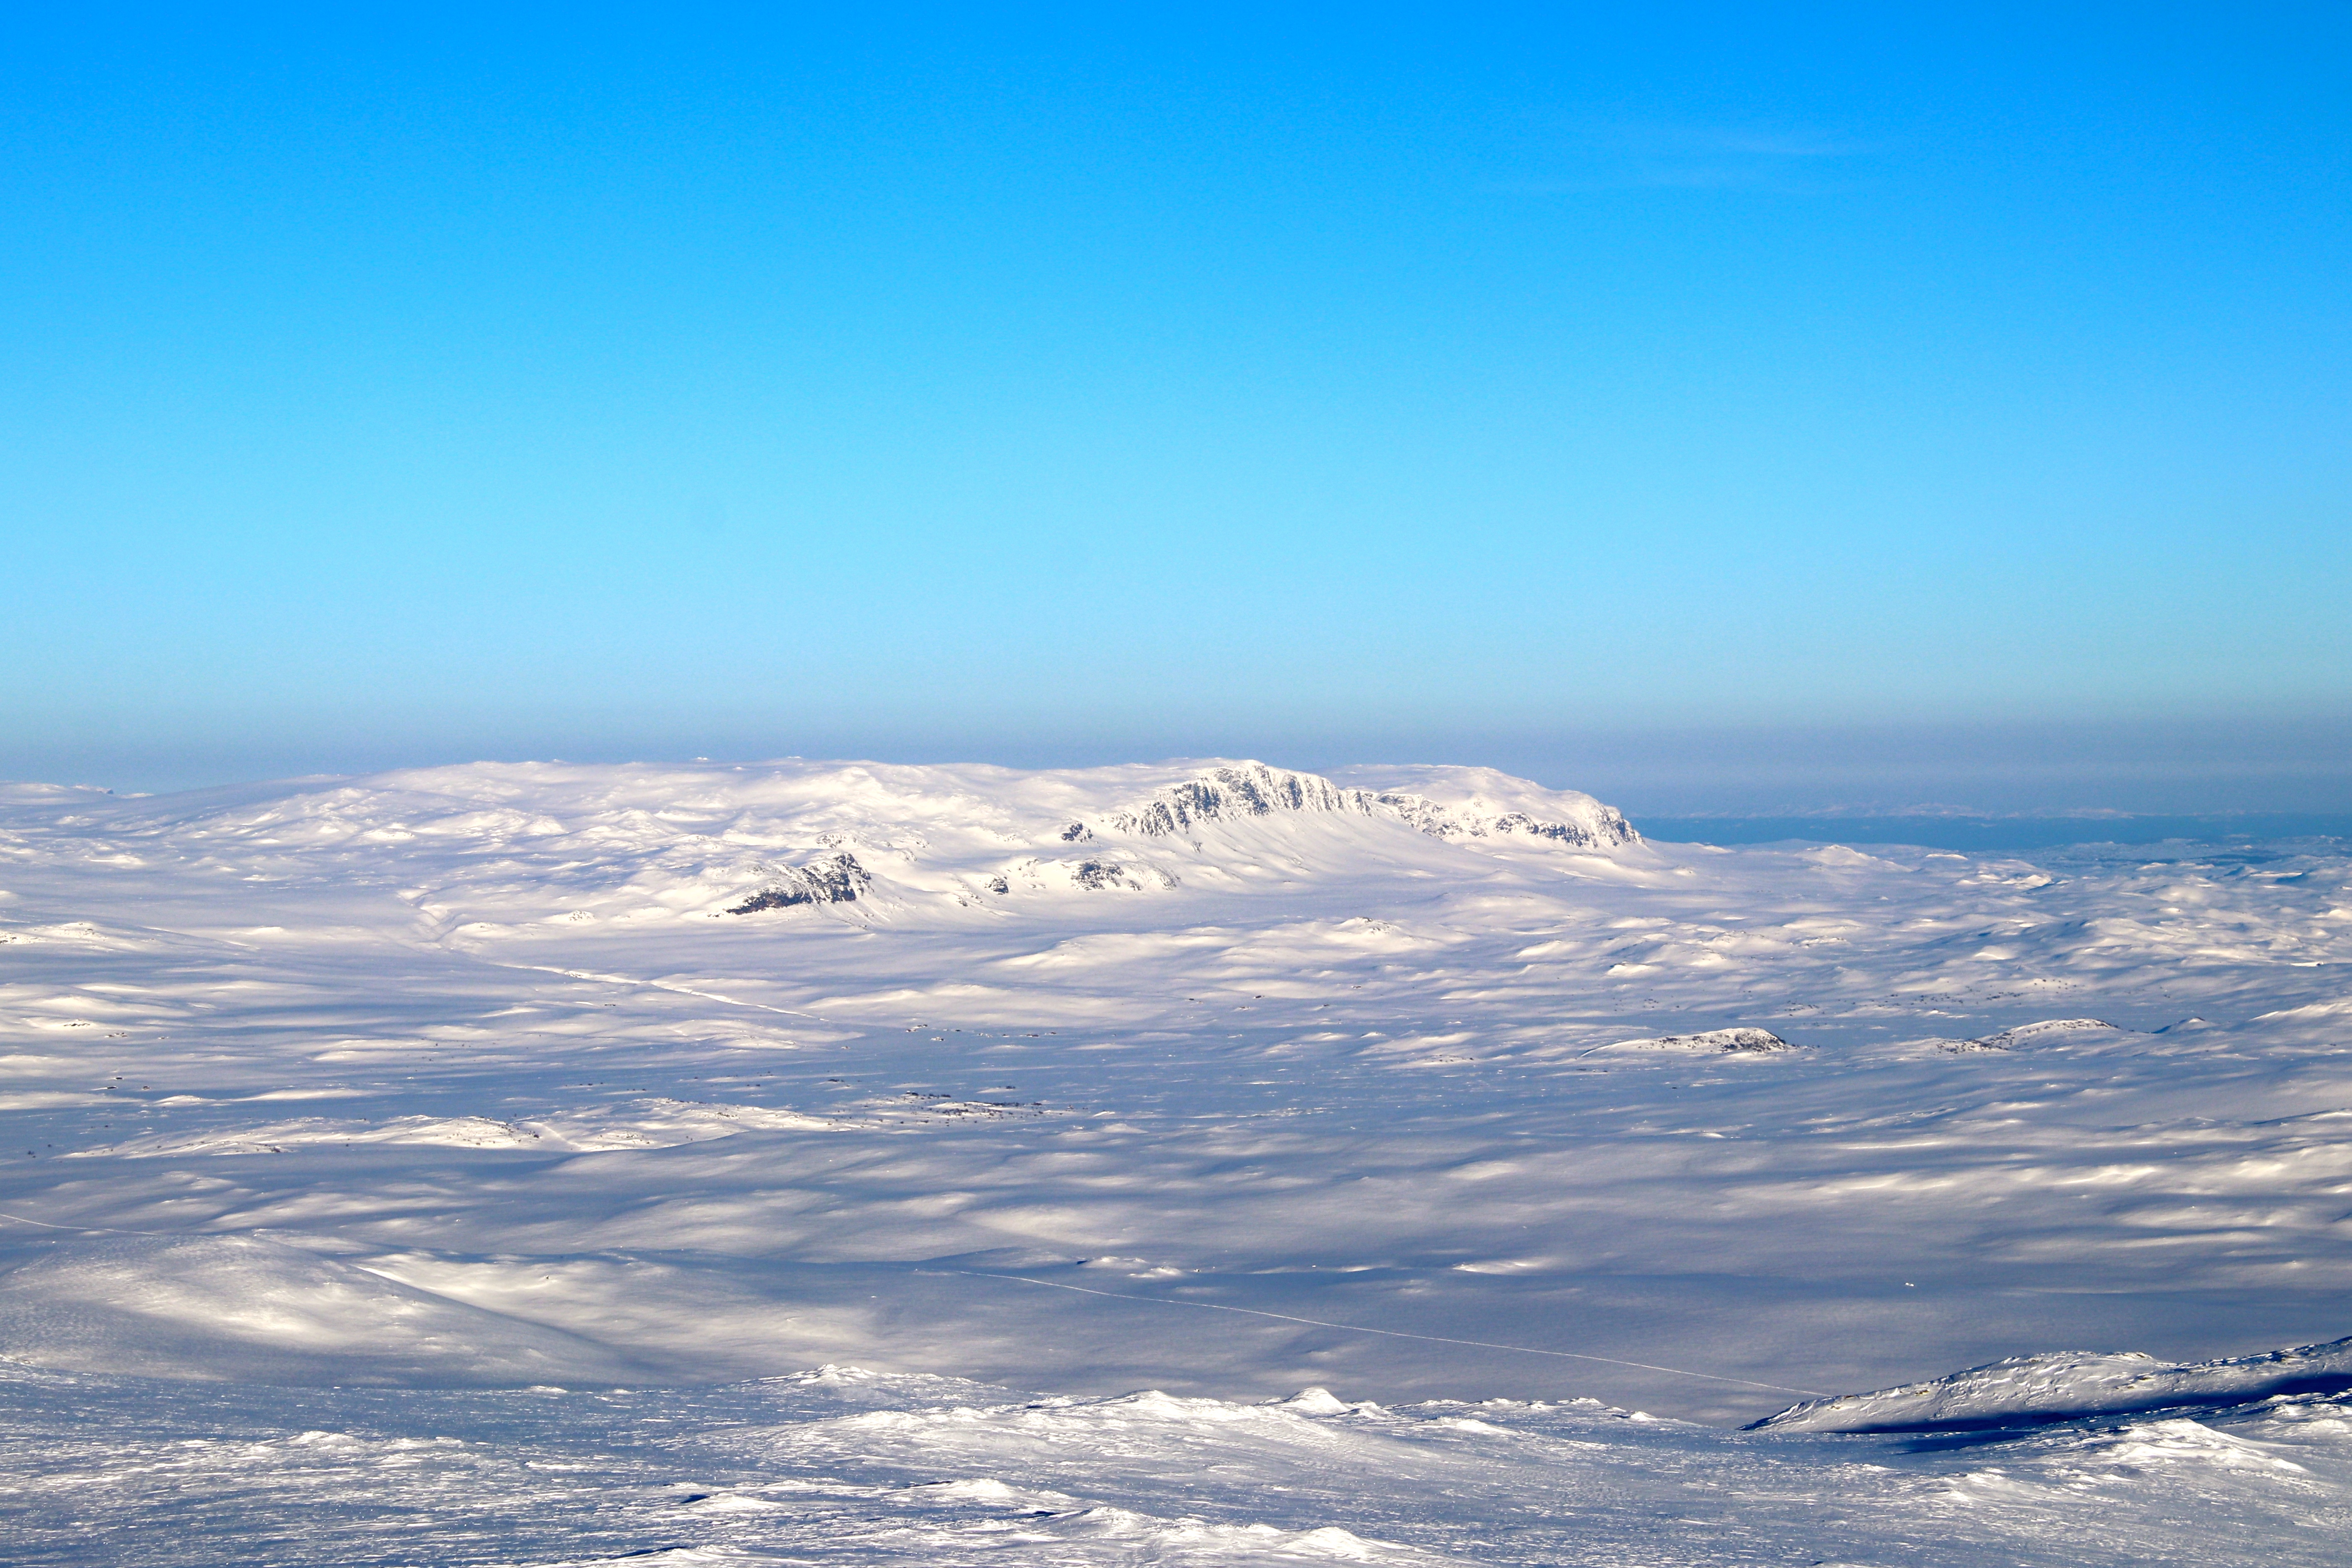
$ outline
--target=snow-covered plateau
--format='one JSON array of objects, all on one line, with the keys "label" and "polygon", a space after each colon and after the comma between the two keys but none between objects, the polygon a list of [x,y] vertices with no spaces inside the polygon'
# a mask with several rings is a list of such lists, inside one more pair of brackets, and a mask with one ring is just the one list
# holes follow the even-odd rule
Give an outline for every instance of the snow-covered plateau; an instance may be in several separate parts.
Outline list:
[{"label": "snow-covered plateau", "polygon": [[1654,844],[1595,799],[1472,768],[1360,768],[1327,777],[1222,761],[1053,773],[792,762],[748,766],[485,764],[130,798],[57,785],[0,785],[0,1560],[14,1563],[2343,1563],[2352,1547],[2352,862],[2339,841],[2075,847],[2021,859],[1910,849]]}]

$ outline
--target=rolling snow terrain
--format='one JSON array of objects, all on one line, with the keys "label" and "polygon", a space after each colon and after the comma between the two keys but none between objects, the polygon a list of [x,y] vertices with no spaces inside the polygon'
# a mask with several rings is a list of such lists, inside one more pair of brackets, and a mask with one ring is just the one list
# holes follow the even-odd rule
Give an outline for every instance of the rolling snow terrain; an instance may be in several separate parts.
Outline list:
[{"label": "rolling snow terrain", "polygon": [[1656,845],[1593,799],[1470,768],[1360,768],[1326,778],[1237,762],[1049,773],[790,762],[750,767],[479,765],[143,797],[0,785],[0,1559],[12,1563],[2336,1563],[2352,1524],[2352,893],[2340,842],[2072,847],[2021,858],[1880,847]]}]

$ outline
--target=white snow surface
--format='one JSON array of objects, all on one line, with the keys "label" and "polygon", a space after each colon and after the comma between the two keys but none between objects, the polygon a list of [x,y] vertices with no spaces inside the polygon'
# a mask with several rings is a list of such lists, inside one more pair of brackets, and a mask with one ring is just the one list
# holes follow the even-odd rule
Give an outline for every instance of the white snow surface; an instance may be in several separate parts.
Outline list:
[{"label": "white snow surface", "polygon": [[2334,1562],[2346,1529],[2352,1221],[2352,866],[2336,842],[2075,847],[2020,859],[1899,848],[1654,845],[1594,799],[1471,768],[1352,768],[1328,777],[1213,760],[1067,773],[814,763],[677,767],[484,764],[129,799],[51,785],[0,785],[0,1439],[10,1447],[0,1558],[21,1563],[1098,1562]]},{"label": "white snow surface", "polygon": [[2011,1358],[1909,1386],[1805,1402],[1752,1425],[1761,1430],[1884,1431],[2004,1428],[2069,1417],[2197,1405],[2225,1406],[2311,1395],[2331,1397],[2352,1392],[2352,1336],[2331,1342],[2189,1364],[2161,1363],[2144,1353],[2053,1353]]}]

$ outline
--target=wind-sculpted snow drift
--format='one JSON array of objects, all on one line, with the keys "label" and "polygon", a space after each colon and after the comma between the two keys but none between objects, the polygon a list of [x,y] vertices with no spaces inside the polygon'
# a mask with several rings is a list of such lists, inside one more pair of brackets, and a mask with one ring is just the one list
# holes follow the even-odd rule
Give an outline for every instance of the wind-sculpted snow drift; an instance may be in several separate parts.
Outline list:
[{"label": "wind-sculpted snow drift", "polygon": [[1906,1387],[1806,1402],[1754,1424],[1756,1429],[1796,1431],[1917,1431],[2011,1427],[2086,1416],[2195,1406],[2234,1406],[2308,1396],[2334,1397],[2352,1391],[2352,1336],[2333,1342],[2189,1364],[2165,1363],[2144,1354],[2044,1354],[2010,1359]]},{"label": "wind-sculpted snow drift", "polygon": [[137,799],[40,785],[0,790],[0,1423],[23,1508],[0,1521],[8,1562],[2330,1562],[2345,1529],[2344,1304],[2352,1278],[2352,890],[2336,842],[2072,847],[2026,861],[1890,847],[1658,845],[1593,798],[1471,768],[1360,768],[1326,775],[1220,760],[1066,773],[800,763],[656,768],[491,763]]}]

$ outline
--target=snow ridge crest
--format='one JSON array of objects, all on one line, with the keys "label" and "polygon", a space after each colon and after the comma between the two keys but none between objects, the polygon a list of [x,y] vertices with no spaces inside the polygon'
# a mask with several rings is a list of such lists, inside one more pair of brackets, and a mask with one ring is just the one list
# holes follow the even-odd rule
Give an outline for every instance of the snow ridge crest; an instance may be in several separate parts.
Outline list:
[{"label": "snow ridge crest", "polygon": [[[1578,847],[1604,848],[1639,841],[1639,835],[1617,809],[1592,802],[1591,822],[1545,821],[1522,811],[1481,812],[1471,806],[1444,805],[1415,792],[1345,787],[1319,775],[1277,769],[1254,761],[1217,767],[1192,779],[1162,789],[1140,804],[1113,814],[1103,825],[1109,833],[1137,837],[1174,837],[1205,825],[1286,813],[1343,814],[1393,818],[1438,839],[1518,835]],[[1094,833],[1084,822],[1073,822],[1061,835],[1066,840],[1092,839]]]},{"label": "snow ridge crest", "polygon": [[1366,791],[1343,789],[1321,776],[1275,769],[1257,762],[1248,762],[1236,766],[1218,767],[1201,776],[1162,789],[1138,806],[1113,814],[1108,826],[1116,833],[1146,837],[1172,837],[1204,823],[1268,816],[1280,812],[1352,812],[1368,815],[1371,797]]},{"label": "snow ridge crest", "polygon": [[2199,1363],[2167,1363],[2139,1352],[2062,1352],[2005,1359],[1925,1383],[1809,1401],[1751,1424],[1750,1430],[1869,1432],[2015,1428],[2087,1416],[2182,1406],[2238,1405],[2281,1395],[2340,1394],[2352,1389],[2352,1338]]}]

